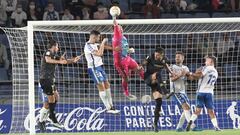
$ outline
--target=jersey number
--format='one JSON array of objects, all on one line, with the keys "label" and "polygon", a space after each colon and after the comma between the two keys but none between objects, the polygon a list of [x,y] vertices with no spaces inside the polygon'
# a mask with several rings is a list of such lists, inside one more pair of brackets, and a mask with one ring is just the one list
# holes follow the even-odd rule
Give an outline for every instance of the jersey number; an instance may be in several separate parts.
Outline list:
[{"label": "jersey number", "polygon": [[207,83],[207,84],[214,85],[216,81],[216,76],[215,76],[211,74],[209,75],[209,79]]}]

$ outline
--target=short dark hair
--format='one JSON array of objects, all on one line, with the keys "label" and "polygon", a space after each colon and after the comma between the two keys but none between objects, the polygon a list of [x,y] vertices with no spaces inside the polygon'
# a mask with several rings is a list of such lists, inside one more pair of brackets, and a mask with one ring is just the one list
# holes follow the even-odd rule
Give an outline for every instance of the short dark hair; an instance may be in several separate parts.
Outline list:
[{"label": "short dark hair", "polygon": [[212,60],[214,64],[215,65],[216,65],[217,59],[214,55],[207,55],[205,58],[205,59],[208,58]]},{"label": "short dark hair", "polygon": [[165,54],[165,50],[163,48],[159,47],[157,47],[155,51],[156,52],[161,54]]},{"label": "short dark hair", "polygon": [[51,47],[56,46],[57,43],[58,42],[52,39],[50,39],[49,42],[48,49],[53,48]]},{"label": "short dark hair", "polygon": [[179,54],[183,56],[184,56],[184,53],[181,51],[176,51],[175,55],[176,53],[176,55]]},{"label": "short dark hair", "polygon": [[92,30],[90,33],[90,35],[100,35],[100,32],[96,30]]}]

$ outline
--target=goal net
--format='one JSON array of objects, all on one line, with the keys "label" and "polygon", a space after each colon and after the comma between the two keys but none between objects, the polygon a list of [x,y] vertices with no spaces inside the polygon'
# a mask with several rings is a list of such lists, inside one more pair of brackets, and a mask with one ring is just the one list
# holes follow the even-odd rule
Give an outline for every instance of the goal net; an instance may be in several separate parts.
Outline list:
[{"label": "goal net", "polygon": [[[204,65],[204,56],[212,54],[218,57],[217,68],[219,75],[216,85],[214,98],[215,112],[221,129],[231,129],[240,126],[236,119],[240,119],[240,114],[239,110],[240,106],[240,89],[239,64],[240,18],[216,18],[210,19],[145,20],[119,20],[119,23],[123,25],[124,33],[128,40],[130,47],[135,48],[135,53],[130,56],[141,64],[145,57],[154,53],[155,47],[161,47],[165,49],[166,56],[169,58],[171,63],[174,64],[176,51],[183,51],[185,55],[185,63],[193,73],[198,68]],[[151,91],[136,73],[132,73],[129,79],[129,90],[132,94],[137,96],[137,101],[131,101],[124,96],[121,84],[121,79],[114,67],[112,52],[105,49],[103,59],[104,63],[104,67],[111,85],[111,90],[115,108],[121,110],[120,115],[114,115],[106,113],[103,104],[100,99],[98,90],[93,82],[87,74],[87,62],[83,56],[77,64],[61,65],[56,66],[56,86],[59,92],[60,96],[56,109],[57,118],[64,126],[63,130],[55,127],[49,122],[47,122],[47,132],[80,132],[145,131],[151,131],[152,127],[155,103],[153,98],[151,104],[141,104],[141,97],[145,95],[151,95]],[[41,60],[43,54],[47,49],[49,39],[54,39],[59,43],[60,49],[59,56],[66,52],[66,57],[69,58],[82,54],[85,43],[88,39],[90,30],[98,30],[108,38],[110,45],[113,33],[111,20],[105,21],[54,21],[30,22],[28,28],[16,29],[3,29],[8,37],[11,49],[12,61],[13,84],[11,133],[34,132],[39,132],[34,117],[39,120],[39,111],[42,105],[38,92],[38,85]],[[164,99],[159,122],[159,126],[160,130],[175,130],[181,114],[182,110],[176,103],[171,100]],[[187,81],[187,92],[188,96],[191,101],[191,110],[195,110],[195,99],[197,87],[197,81]],[[213,127],[205,108],[196,122],[197,126],[204,129],[212,129]],[[169,80],[167,73],[163,71],[164,80]]]}]

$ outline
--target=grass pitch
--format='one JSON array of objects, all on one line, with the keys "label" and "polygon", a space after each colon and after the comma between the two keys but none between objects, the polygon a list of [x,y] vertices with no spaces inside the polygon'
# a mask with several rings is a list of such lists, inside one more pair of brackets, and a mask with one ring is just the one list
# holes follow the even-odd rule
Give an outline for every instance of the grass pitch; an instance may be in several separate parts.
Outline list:
[{"label": "grass pitch", "polygon": [[[70,133],[39,133],[35,135],[240,135],[240,129],[236,130],[227,129],[229,130],[218,131],[218,132],[211,130],[207,130],[196,132],[190,131],[192,132],[184,132],[166,131],[160,131],[157,133],[148,131],[144,132],[88,132]],[[8,134],[11,135],[18,135],[16,134]],[[21,134],[24,135],[29,135],[27,134]]]}]

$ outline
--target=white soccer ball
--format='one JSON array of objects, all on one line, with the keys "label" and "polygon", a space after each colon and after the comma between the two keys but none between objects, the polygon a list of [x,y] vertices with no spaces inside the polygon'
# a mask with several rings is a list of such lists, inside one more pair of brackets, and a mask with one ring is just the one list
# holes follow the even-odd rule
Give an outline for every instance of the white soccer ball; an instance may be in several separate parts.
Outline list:
[{"label": "white soccer ball", "polygon": [[144,95],[143,97],[142,95],[141,102],[144,104],[149,104],[151,101],[151,96],[149,95]]},{"label": "white soccer ball", "polygon": [[116,17],[120,15],[121,11],[119,7],[117,6],[112,6],[110,9],[110,14],[112,17]]}]

